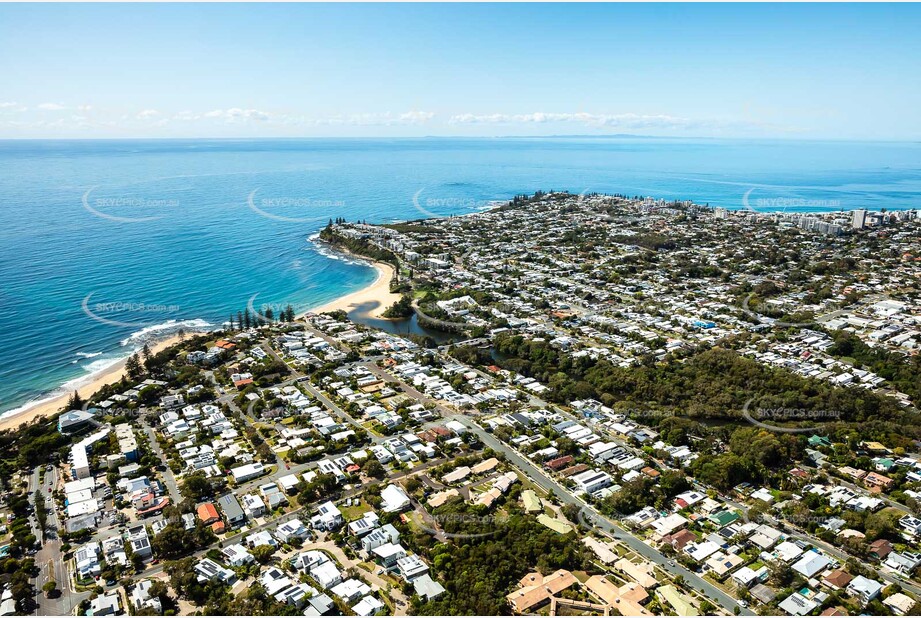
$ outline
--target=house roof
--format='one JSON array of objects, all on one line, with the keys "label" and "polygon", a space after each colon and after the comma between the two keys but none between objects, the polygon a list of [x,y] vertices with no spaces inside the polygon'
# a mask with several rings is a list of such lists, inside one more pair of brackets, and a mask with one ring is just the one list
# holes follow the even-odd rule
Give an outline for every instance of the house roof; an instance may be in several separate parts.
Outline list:
[{"label": "house roof", "polygon": [[696,540],[696,536],[686,528],[670,535],[663,537],[663,541],[670,543],[674,547],[680,550],[690,542]]},{"label": "house roof", "polygon": [[520,582],[521,588],[507,595],[507,599],[515,608],[518,613],[523,613],[529,609],[547,600],[552,596],[571,586],[577,582],[575,576],[568,570],[561,569],[545,577],[538,572],[527,574]]},{"label": "house roof", "polygon": [[880,558],[884,558],[893,551],[893,547],[889,541],[885,539],[879,539],[869,544],[869,550]]},{"label": "house roof", "polygon": [[853,578],[848,572],[842,569],[837,569],[827,574],[823,579],[823,581],[837,588],[846,588]]},{"label": "house roof", "polygon": [[198,516],[201,521],[206,522],[219,518],[218,512],[214,504],[209,502],[198,505],[197,512]]}]

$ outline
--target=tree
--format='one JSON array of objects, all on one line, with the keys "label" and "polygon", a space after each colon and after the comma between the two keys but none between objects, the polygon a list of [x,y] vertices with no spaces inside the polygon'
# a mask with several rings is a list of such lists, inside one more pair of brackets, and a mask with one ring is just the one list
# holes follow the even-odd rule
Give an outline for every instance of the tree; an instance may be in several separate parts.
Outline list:
[{"label": "tree", "polygon": [[137,553],[131,553],[131,562],[136,574],[144,570],[144,557]]},{"label": "tree", "polygon": [[[379,479],[383,478],[386,472],[382,464],[375,458],[369,458],[364,467],[364,472],[369,476]],[[408,487],[408,480],[407,482],[407,489]]]},{"label": "tree", "polygon": [[75,389],[68,402],[68,409],[75,410],[82,409],[86,402],[79,394]]},{"label": "tree", "polygon": [[151,354],[151,350],[148,343],[146,341],[142,349],[142,355],[145,360],[150,358]]},{"label": "tree", "polygon": [[562,512],[566,519],[573,523],[579,523],[580,519],[581,507],[576,504],[567,504],[562,507]]},{"label": "tree", "polygon": [[771,581],[779,587],[783,588],[789,586],[794,581],[795,574],[790,565],[780,562],[773,564],[771,571]]},{"label": "tree", "polygon": [[42,590],[47,598],[51,598],[57,590],[57,585],[55,580],[49,580],[42,586]]},{"label": "tree", "polygon": [[882,537],[893,534],[897,528],[897,523],[901,513],[894,508],[886,508],[881,511],[867,515],[865,522],[865,527],[866,541],[871,542]]},{"label": "tree", "polygon": [[148,592],[152,598],[158,598],[162,601],[168,599],[168,587],[163,581],[159,580],[153,580]]},{"label": "tree", "polygon": [[401,298],[383,312],[383,317],[394,319],[408,318],[413,314],[412,299],[411,295],[405,293]]},{"label": "tree", "polygon": [[408,492],[413,493],[419,490],[422,486],[422,482],[418,477],[414,476],[409,476],[404,482],[404,487]]},{"label": "tree", "polygon": [[139,377],[143,374],[143,370],[137,354],[135,353],[128,358],[126,362],[125,368],[129,377],[135,379]]},{"label": "tree", "polygon": [[259,545],[252,549],[251,553],[259,564],[268,564],[272,559],[275,549],[272,545],[265,544],[263,545]]},{"label": "tree", "polygon": [[185,477],[181,491],[183,496],[196,502],[211,495],[213,490],[211,484],[203,473],[192,473]]}]

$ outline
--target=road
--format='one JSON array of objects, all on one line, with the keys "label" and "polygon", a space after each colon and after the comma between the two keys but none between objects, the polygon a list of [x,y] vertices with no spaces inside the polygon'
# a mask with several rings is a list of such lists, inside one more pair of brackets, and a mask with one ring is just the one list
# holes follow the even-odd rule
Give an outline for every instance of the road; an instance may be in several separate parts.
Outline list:
[{"label": "road", "polygon": [[556,494],[562,503],[575,505],[581,508],[585,519],[612,538],[624,543],[634,551],[654,563],[673,576],[681,575],[685,582],[703,593],[732,613],[737,606],[741,614],[752,615],[752,612],[738,605],[738,601],[695,573],[675,563],[652,547],[600,513],[593,507],[574,495],[536,465],[462,415],[456,415],[452,418],[462,423],[485,444],[494,450],[505,454],[506,458],[526,473],[533,482],[547,491]]},{"label": "road", "polygon": [[[63,527],[53,501],[52,494],[59,481],[57,467],[53,466],[51,470],[45,473],[44,483],[40,483],[42,465],[34,469],[30,481],[30,492],[33,497],[37,490],[44,500],[48,509],[47,530],[42,534],[37,528],[37,521],[34,525],[36,536],[42,544],[35,556],[35,564],[39,571],[35,581],[36,595],[35,599],[36,603],[35,615],[68,615],[85,599],[89,597],[89,593],[75,591],[61,549],[62,543],[56,532]],[[58,592],[54,598],[46,598],[41,588],[49,581],[55,581]]]},{"label": "road", "polygon": [[[668,558],[617,524],[608,519],[592,507],[577,497],[532,462],[520,456],[516,451],[481,428],[466,416],[450,412],[443,405],[408,385],[403,381],[370,362],[360,363],[380,378],[399,383],[403,390],[418,400],[433,404],[442,416],[438,421],[427,423],[426,427],[448,420],[457,420],[463,424],[485,444],[494,450],[505,454],[507,459],[516,465],[538,485],[549,492],[555,493],[563,502],[581,507],[586,519],[590,521],[599,529],[613,538],[623,542],[635,551],[673,575],[681,575],[687,583],[699,590],[731,612],[737,608],[741,614],[752,614],[752,612],[738,605],[738,601],[695,573],[677,564],[673,566]],[[569,414],[552,406],[532,395],[532,399],[541,406],[551,408],[570,418]]]},{"label": "road", "polygon": [[[299,384],[326,407],[330,411],[341,420],[351,425],[357,429],[363,434],[367,434],[374,444],[382,442],[386,439],[372,434],[355,419],[333,401],[324,393],[313,385],[308,382],[300,382]],[[302,373],[290,366],[271,346],[263,345],[262,348],[277,361],[284,363],[293,377],[292,381],[297,380],[305,376]],[[287,384],[291,381],[284,383]]]},{"label": "road", "polygon": [[[226,537],[219,544],[224,547],[243,542],[244,538],[258,531],[276,527],[280,524],[311,512],[315,507],[314,503],[296,508],[279,517],[251,527],[245,530]],[[385,479],[392,482],[421,473],[430,468],[444,463],[446,459],[438,459],[429,461],[408,471],[403,471],[391,474]],[[166,564],[162,563],[157,565],[150,565],[137,576],[145,578],[162,573]],[[364,491],[364,486],[359,485],[341,493],[335,500],[340,501],[357,495]],[[191,553],[191,557],[202,558],[213,546]],[[106,586],[107,589],[117,588],[118,584],[111,586]],[[328,500],[332,497],[325,497],[320,500]]]},{"label": "road", "polygon": [[164,470],[162,474],[163,480],[168,492],[173,505],[178,505],[182,499],[175,477],[168,465],[165,465],[168,460],[157,440],[156,434],[147,422],[142,420],[140,423],[147,437],[148,442],[152,451],[156,456],[164,465]]},{"label": "road", "polygon": [[[784,521],[786,525],[798,532],[789,536],[820,548],[837,559],[844,562],[853,556],[797,528],[789,522]],[[879,577],[889,583],[898,584],[909,591],[921,595],[921,587],[910,580],[898,577],[877,569]],[[549,409],[568,419],[578,422],[582,420],[560,408],[549,403],[530,393],[526,393],[530,405]],[[637,455],[645,455],[637,452],[631,445],[625,443],[602,428],[595,427],[602,431],[608,439]],[[877,496],[886,504],[908,514],[914,514],[907,507],[882,495]],[[862,495],[868,495],[866,489],[842,479],[836,479],[837,483],[851,489]],[[747,514],[748,507],[724,497],[726,503],[740,510],[743,514]],[[710,488],[695,481],[698,488],[705,492]],[[492,378],[481,370],[473,368],[479,375]],[[819,472],[815,468],[805,465],[801,466]],[[455,360],[447,354],[445,354],[450,360]],[[536,468],[532,463],[531,468]]]}]

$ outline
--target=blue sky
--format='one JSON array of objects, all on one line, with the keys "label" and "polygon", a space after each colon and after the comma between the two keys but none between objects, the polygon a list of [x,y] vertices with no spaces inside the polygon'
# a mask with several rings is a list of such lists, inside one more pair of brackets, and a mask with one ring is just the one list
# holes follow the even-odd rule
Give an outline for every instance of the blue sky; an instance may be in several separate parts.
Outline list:
[{"label": "blue sky", "polygon": [[278,4],[274,5],[7,5],[0,5],[0,137],[234,137],[619,134],[735,137],[879,139],[921,139],[921,5],[670,5],[666,4],[592,5],[519,4],[383,5]]}]

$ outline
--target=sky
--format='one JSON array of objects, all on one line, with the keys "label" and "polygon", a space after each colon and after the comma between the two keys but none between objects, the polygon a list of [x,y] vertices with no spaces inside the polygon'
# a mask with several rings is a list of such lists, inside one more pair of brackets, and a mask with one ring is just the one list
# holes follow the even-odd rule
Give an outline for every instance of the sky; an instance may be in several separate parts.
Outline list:
[{"label": "sky", "polygon": [[0,9],[0,138],[529,136],[550,135],[632,135],[804,139],[921,140],[921,5],[881,4],[705,4],[163,4],[1,4]]}]

